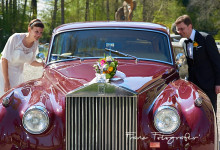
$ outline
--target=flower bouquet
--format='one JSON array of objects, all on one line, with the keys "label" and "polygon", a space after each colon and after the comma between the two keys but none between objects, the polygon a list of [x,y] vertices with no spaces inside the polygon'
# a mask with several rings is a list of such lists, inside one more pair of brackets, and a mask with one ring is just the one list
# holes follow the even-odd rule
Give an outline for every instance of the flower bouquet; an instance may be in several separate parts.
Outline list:
[{"label": "flower bouquet", "polygon": [[110,79],[116,74],[118,63],[115,59],[110,56],[107,56],[107,57],[99,59],[97,63],[93,65],[95,66],[94,67],[96,71],[96,73],[103,75],[101,74],[105,74],[105,78],[108,79]]}]

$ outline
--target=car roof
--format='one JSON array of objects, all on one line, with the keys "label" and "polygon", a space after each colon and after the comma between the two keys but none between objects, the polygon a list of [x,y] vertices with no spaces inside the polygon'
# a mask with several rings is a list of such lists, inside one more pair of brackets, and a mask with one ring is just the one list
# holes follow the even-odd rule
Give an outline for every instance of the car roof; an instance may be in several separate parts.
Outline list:
[{"label": "car roof", "polygon": [[159,24],[152,23],[146,22],[123,22],[111,21],[108,21],[104,22],[79,22],[64,24],[59,26],[53,30],[53,34],[58,34],[56,33],[64,32],[70,30],[78,29],[89,28],[112,28],[116,27],[125,28],[140,28],[145,29],[158,30],[169,34],[169,29],[163,25]]}]

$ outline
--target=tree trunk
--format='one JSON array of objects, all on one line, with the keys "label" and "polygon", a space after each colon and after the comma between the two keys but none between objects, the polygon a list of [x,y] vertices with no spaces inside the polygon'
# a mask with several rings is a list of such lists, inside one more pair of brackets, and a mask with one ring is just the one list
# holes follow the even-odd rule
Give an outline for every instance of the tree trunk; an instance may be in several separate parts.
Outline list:
[{"label": "tree trunk", "polygon": [[[12,15],[12,11],[13,9],[12,8],[14,8],[12,7],[13,3],[12,3],[12,0],[9,0],[9,14]],[[10,16],[10,17],[12,17]],[[12,19],[12,18],[11,19]]]},{"label": "tree trunk", "polygon": [[1,10],[2,12],[2,17],[0,19],[0,40],[1,38],[0,47],[0,51],[3,46],[3,42],[4,38],[3,40],[3,35],[4,21],[4,16],[5,18],[4,11],[4,0],[2,0]]},{"label": "tree trunk", "polygon": [[116,0],[115,3],[115,13],[118,9],[119,5],[118,4],[118,0]]},{"label": "tree trunk", "polygon": [[54,7],[52,20],[51,27],[51,34],[56,25],[56,21],[57,7],[57,1],[59,0],[55,0],[54,3]]},{"label": "tree trunk", "polygon": [[89,19],[89,0],[86,0],[86,8],[85,17],[85,21],[88,21]]},{"label": "tree trunk", "polygon": [[4,24],[8,22],[8,17],[9,19],[8,15],[9,17],[8,8],[8,0],[6,0],[5,5],[5,9],[4,22],[5,20]]},{"label": "tree trunk", "polygon": [[97,8],[96,4],[96,0],[94,0],[94,4],[92,5],[94,5],[93,10],[93,21],[96,21],[96,8]]},{"label": "tree trunk", "polygon": [[2,0],[1,7],[2,12],[2,16],[4,16],[4,0]]},{"label": "tree trunk", "polygon": [[25,16],[26,12],[27,0],[25,0],[23,11],[23,13],[20,25],[20,29],[21,31],[24,25],[25,18],[26,14]]},{"label": "tree trunk", "polygon": [[9,4],[8,13],[7,17],[9,17],[7,21],[8,26],[7,24],[9,31],[9,33],[13,33],[12,26],[12,22],[14,21],[12,17],[13,10],[12,12],[13,8],[12,10],[13,6],[12,8],[13,3],[12,5],[12,0],[9,0]]},{"label": "tree trunk", "polygon": [[8,14],[8,0],[6,0],[6,14]]},{"label": "tree trunk", "polygon": [[143,22],[146,22],[147,20],[147,16],[146,18],[147,14],[146,1],[147,0],[143,0],[143,10],[142,14],[143,18]]},{"label": "tree trunk", "polygon": [[77,0],[77,20],[79,23],[80,19],[80,9],[79,0]]},{"label": "tree trunk", "polygon": [[12,16],[13,20],[12,23],[12,27],[14,31],[12,32],[15,32],[15,28],[18,26],[16,26],[17,22],[14,20],[18,19],[17,16],[18,16],[17,13],[17,0],[13,0],[13,12]]},{"label": "tree trunk", "polygon": [[105,13],[106,13],[104,8],[105,8],[104,0],[102,0],[102,4],[101,8],[103,8],[103,13],[101,14],[101,18],[102,20],[106,19],[105,16],[106,18]]},{"label": "tree trunk", "polygon": [[110,14],[109,10],[110,12],[109,5],[109,0],[107,0],[106,4],[107,12],[107,21],[111,20],[110,19],[110,15],[109,12]]},{"label": "tree trunk", "polygon": [[64,0],[61,0],[61,23],[64,24],[65,22],[65,20],[64,15],[65,17],[64,12]]},{"label": "tree trunk", "polygon": [[32,5],[32,17],[30,18],[35,19],[37,18],[37,0],[32,0],[31,7]]}]

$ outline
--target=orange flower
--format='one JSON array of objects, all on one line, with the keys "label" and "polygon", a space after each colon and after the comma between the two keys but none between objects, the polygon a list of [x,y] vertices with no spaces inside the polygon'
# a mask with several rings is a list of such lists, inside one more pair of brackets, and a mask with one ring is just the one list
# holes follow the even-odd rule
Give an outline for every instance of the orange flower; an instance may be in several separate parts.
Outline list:
[{"label": "orange flower", "polygon": [[198,47],[198,43],[194,41],[193,43],[193,47]]},{"label": "orange flower", "polygon": [[107,56],[107,57],[100,59],[99,59],[97,63],[92,66],[95,68],[96,73],[100,74],[104,73],[102,74],[105,74],[107,79],[109,79],[113,78],[114,74],[115,75],[117,68],[118,62],[111,57],[112,56]]},{"label": "orange flower", "polygon": [[109,72],[112,72],[113,71],[113,67],[110,66],[108,69]]}]

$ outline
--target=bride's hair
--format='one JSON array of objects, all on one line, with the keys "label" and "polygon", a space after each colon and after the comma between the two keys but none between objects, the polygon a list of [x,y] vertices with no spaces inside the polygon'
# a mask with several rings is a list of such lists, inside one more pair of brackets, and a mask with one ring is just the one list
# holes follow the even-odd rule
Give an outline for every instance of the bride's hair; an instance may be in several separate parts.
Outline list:
[{"label": "bride's hair", "polygon": [[42,23],[40,19],[35,19],[31,20],[28,26],[32,28],[30,29],[33,29],[33,27],[39,27],[44,28],[44,24]]}]

